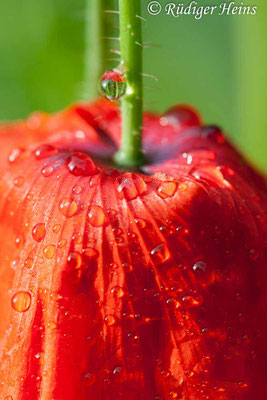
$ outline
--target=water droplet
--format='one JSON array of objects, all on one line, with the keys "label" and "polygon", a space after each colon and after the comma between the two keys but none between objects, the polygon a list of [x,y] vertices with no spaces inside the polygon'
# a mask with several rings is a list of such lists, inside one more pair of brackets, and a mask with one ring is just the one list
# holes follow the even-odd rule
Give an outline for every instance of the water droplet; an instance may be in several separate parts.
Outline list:
[{"label": "water droplet", "polygon": [[63,248],[67,243],[67,240],[65,239],[60,239],[62,240],[58,241],[58,244],[57,244],[59,248]]},{"label": "water droplet", "polygon": [[79,269],[81,267],[82,263],[82,258],[80,253],[78,252],[73,252],[69,254],[68,259],[68,266],[72,269]]},{"label": "water droplet", "polygon": [[63,215],[68,218],[72,217],[73,216],[77,213],[78,209],[78,205],[76,201],[75,201],[70,198],[63,198],[60,203],[59,205],[59,209],[62,215]]},{"label": "water droplet", "polygon": [[146,227],[147,223],[144,219],[138,218],[139,219],[135,219],[135,222],[139,228],[144,229]]},{"label": "water droplet", "polygon": [[173,391],[169,393],[170,398],[173,399],[177,399],[178,397],[178,393],[177,392],[173,392]]},{"label": "water droplet", "polygon": [[170,260],[171,256],[171,255],[168,248],[165,243],[161,243],[152,250],[151,249],[151,254],[153,261],[157,263],[157,264],[161,264],[166,262]]},{"label": "water droplet", "polygon": [[113,379],[117,381],[117,382],[121,382],[126,378],[125,374],[126,376],[125,370],[122,365],[121,367],[120,365],[118,366],[116,366],[113,370],[112,375],[113,373]]},{"label": "water droplet", "polygon": [[157,190],[157,192],[161,198],[166,199],[164,198],[172,197],[175,193],[177,189],[177,183],[172,181],[167,181],[161,183]]},{"label": "water droplet", "polygon": [[126,92],[126,83],[124,77],[119,72],[114,70],[109,70],[111,71],[108,71],[101,77],[100,82],[99,89],[100,93],[108,99],[111,100],[116,100],[123,96]]},{"label": "water droplet", "polygon": [[50,294],[50,296],[51,300],[56,301],[63,299],[61,298],[63,297],[56,292],[54,292]]},{"label": "water droplet", "polygon": [[116,321],[114,316],[112,315],[107,315],[104,320],[105,320],[105,323],[109,326],[110,326],[114,325]]},{"label": "water droplet", "polygon": [[18,148],[16,148],[12,150],[9,154],[8,159],[9,163],[13,163],[20,158],[23,152],[23,150]]},{"label": "water droplet", "polygon": [[126,173],[117,179],[119,183],[119,186],[117,187],[118,197],[122,199],[124,197],[128,200],[132,200],[140,196],[146,191],[147,187],[147,186],[144,180],[139,175],[132,173]]},{"label": "water droplet", "polygon": [[48,177],[52,175],[54,171],[54,169],[52,165],[48,165],[44,167],[41,172],[44,177]]},{"label": "water droplet", "polygon": [[25,244],[25,240],[23,236],[20,236],[16,238],[15,243],[17,248],[22,249],[23,249],[23,248]]},{"label": "water droplet", "polygon": [[25,267],[29,269],[33,266],[33,259],[30,257],[29,257],[25,260],[24,265]]},{"label": "water droplet", "polygon": [[171,308],[178,309],[180,306],[180,302],[176,300],[173,298],[168,298],[166,302],[168,306],[173,307]]},{"label": "water droplet", "polygon": [[107,212],[110,216],[115,216],[117,214],[116,210],[110,209],[108,209]]},{"label": "water droplet", "polygon": [[72,238],[73,242],[76,244],[80,244],[82,243],[83,237],[80,233],[77,233],[73,235]]},{"label": "water droplet", "polygon": [[92,160],[87,154],[79,152],[75,152],[67,158],[66,163],[68,169],[71,173],[72,174],[76,176],[89,176],[95,173],[96,171],[96,167],[93,161]]},{"label": "water droplet", "polygon": [[13,309],[18,312],[25,312],[30,308],[31,304],[31,296],[29,292],[23,291],[19,291],[12,297],[11,302],[11,304]]},{"label": "water droplet", "polygon": [[221,130],[218,126],[212,125],[210,126],[205,126],[202,131],[202,136],[206,138],[216,142],[219,144],[221,144],[225,142],[225,138],[224,138]]},{"label": "water droplet", "polygon": [[28,201],[32,201],[34,198],[33,194],[29,193],[26,198],[27,198]]},{"label": "water droplet", "polygon": [[195,111],[192,107],[185,105],[176,105],[168,110],[160,119],[160,122],[162,126],[170,125],[175,126],[176,126],[181,129],[186,126],[187,127],[191,127],[200,126],[201,124],[201,119],[199,115],[196,110]]},{"label": "water droplet", "polygon": [[24,182],[24,178],[21,176],[17,177],[14,179],[14,184],[16,187],[20,187],[22,186]]},{"label": "water droplet", "polygon": [[85,386],[89,387],[93,385],[95,383],[96,379],[96,377],[94,373],[89,372],[87,373],[82,376],[82,380]]},{"label": "water droplet", "polygon": [[96,227],[103,227],[107,225],[108,224],[108,220],[107,216],[105,212],[101,206],[93,205],[93,207],[92,205],[88,214],[89,223],[93,226]]},{"label": "water droplet", "polygon": [[57,328],[57,324],[54,322],[49,322],[47,325],[48,328],[52,330],[56,329]]},{"label": "water droplet", "polygon": [[32,231],[32,233],[33,239],[37,241],[37,242],[41,242],[44,238],[46,234],[46,230],[45,225],[44,223],[40,223],[36,225],[35,225]]},{"label": "water droplet", "polygon": [[123,263],[125,264],[122,264],[123,269],[127,272],[132,272],[133,270],[133,266],[132,265],[128,263]]},{"label": "water droplet", "polygon": [[113,233],[117,235],[121,235],[123,233],[122,229],[118,227],[114,227],[112,230]]},{"label": "water droplet", "polygon": [[185,183],[180,183],[179,186],[179,191],[182,192],[186,191],[188,189],[188,185],[184,182]]},{"label": "water droplet", "polygon": [[207,268],[207,266],[205,262],[201,261],[197,261],[193,266],[193,270],[196,272],[204,271],[205,272]]},{"label": "water droplet", "polygon": [[96,258],[100,255],[99,254],[98,250],[94,249],[96,248],[88,247],[90,248],[86,248],[84,251],[84,255],[89,258],[91,259]]},{"label": "water droplet", "polygon": [[16,267],[17,269],[20,263],[20,259],[18,258],[17,258],[13,260],[12,260],[10,264],[12,269],[16,270]]},{"label": "water droplet", "polygon": [[188,307],[188,308],[196,306],[198,306],[202,303],[202,299],[199,297],[188,296],[184,296],[182,299],[184,304],[184,306]]},{"label": "water droplet", "polygon": [[77,185],[75,185],[72,190],[74,194],[78,195],[79,194],[81,193],[83,189],[82,188],[81,186]]},{"label": "water droplet", "polygon": [[55,245],[50,244],[48,245],[43,249],[43,253],[46,258],[48,259],[52,259],[54,257],[55,251]]},{"label": "water droplet", "polygon": [[123,288],[119,286],[115,286],[115,287],[111,289],[111,293],[115,295],[118,298],[122,298],[124,295],[125,294]]},{"label": "water droplet", "polygon": [[59,224],[56,224],[55,226],[54,224],[53,231],[56,235],[57,234],[59,233],[61,226]]},{"label": "water droplet", "polygon": [[208,164],[204,164],[200,166],[192,169],[191,171],[191,175],[195,177],[196,179],[201,180],[201,179],[205,180],[209,180],[213,182],[219,186],[221,188],[231,188],[231,184],[225,179],[222,173],[218,168],[213,165]]},{"label": "water droplet", "polygon": [[35,150],[35,155],[36,159],[40,160],[43,159],[47,158],[54,155],[58,154],[59,150],[54,147],[54,146],[48,144],[44,144],[40,146]]}]

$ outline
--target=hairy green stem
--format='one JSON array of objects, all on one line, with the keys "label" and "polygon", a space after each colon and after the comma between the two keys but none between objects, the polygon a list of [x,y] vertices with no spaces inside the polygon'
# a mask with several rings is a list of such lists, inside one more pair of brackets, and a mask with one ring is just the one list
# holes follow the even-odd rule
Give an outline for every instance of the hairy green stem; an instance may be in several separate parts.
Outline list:
[{"label": "hairy green stem", "polygon": [[125,72],[125,78],[127,87],[126,92],[121,101],[122,127],[122,135],[121,146],[115,157],[115,162],[121,166],[134,167],[138,167],[144,163],[144,156],[142,150],[142,133],[143,111],[143,88],[142,69],[143,59],[142,36],[141,5],[141,0],[119,0],[120,20],[120,35],[121,57],[121,64],[122,68]]}]

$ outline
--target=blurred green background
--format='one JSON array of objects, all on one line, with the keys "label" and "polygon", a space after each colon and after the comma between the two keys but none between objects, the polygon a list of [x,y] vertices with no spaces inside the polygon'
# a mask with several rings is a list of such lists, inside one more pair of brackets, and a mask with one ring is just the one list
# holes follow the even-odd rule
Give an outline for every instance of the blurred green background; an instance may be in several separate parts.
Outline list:
[{"label": "blurred green background", "polygon": [[[164,111],[172,104],[181,102],[195,105],[201,112],[206,122],[221,125],[246,156],[260,168],[267,171],[267,33],[267,5],[260,1],[242,1],[247,5],[258,5],[257,16],[204,16],[200,21],[191,16],[182,16],[174,18],[163,13],[156,16],[149,15],[147,11],[148,0],[142,0],[144,23],[144,40],[153,46],[144,50],[144,73],[155,75],[159,79],[158,83],[145,77],[145,85],[157,87],[155,89],[147,88],[145,92],[146,109]],[[86,0],[0,0],[0,120],[23,118],[34,110],[41,110],[50,112],[58,110],[72,102],[83,98],[86,87],[84,80],[85,28]],[[220,5],[224,0],[199,0],[197,5]],[[118,15],[110,15],[116,27]],[[170,0],[159,0],[163,8]],[[173,2],[188,4],[189,0]],[[109,43],[113,48],[117,43]],[[106,58],[113,57],[109,53]]]}]

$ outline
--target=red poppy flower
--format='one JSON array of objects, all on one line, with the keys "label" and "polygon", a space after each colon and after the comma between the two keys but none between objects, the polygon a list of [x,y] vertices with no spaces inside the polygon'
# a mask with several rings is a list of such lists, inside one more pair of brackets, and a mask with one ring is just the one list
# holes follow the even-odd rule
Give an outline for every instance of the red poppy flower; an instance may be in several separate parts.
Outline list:
[{"label": "red poppy flower", "polygon": [[114,400],[125,399],[132,400],[261,399],[266,396],[266,322],[267,294],[266,249],[267,213],[266,184],[228,143],[217,126],[204,126],[195,112],[187,107],[175,107],[163,115],[146,115],[144,123],[144,147],[148,162],[140,172],[120,170],[112,167],[111,159],[120,141],[120,115],[116,105],[101,101],[91,105],[80,104],[54,115],[34,114],[25,121],[2,127],[0,133],[1,154],[0,165],[0,258],[1,262],[0,299],[1,320],[0,331],[0,395],[5,400]]}]

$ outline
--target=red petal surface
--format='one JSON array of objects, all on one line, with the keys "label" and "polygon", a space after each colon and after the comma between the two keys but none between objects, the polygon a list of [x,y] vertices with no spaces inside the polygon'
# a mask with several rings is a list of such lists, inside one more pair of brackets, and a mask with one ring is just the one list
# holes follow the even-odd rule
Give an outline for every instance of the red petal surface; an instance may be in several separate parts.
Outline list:
[{"label": "red petal surface", "polygon": [[200,119],[190,108],[176,107],[161,116],[146,114],[144,124],[144,146],[149,163],[141,172],[119,171],[111,167],[110,160],[120,141],[120,116],[116,105],[101,101],[91,105],[81,104],[54,115],[34,114],[25,121],[1,128],[0,191],[0,310],[1,314],[0,337],[0,399],[12,400],[131,400],[262,399],[267,396],[266,379],[266,316],[267,300],[266,243],[267,217],[266,186],[264,180],[250,168],[227,142],[217,127],[203,127]]}]

